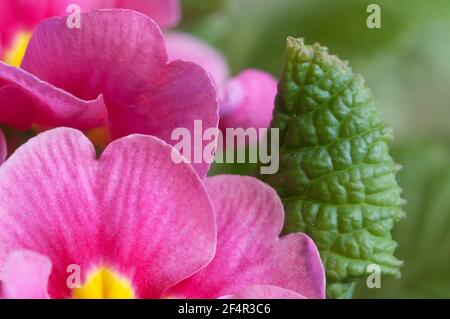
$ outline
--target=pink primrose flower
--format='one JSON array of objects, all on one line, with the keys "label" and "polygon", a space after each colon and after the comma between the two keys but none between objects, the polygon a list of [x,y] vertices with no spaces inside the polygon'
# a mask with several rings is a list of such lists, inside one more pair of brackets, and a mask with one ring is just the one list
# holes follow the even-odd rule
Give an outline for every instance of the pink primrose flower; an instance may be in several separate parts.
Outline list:
[{"label": "pink primrose flower", "polygon": [[0,266],[1,292],[3,298],[324,298],[325,284],[324,270],[316,246],[306,235],[298,233],[280,237],[284,216],[282,203],[273,189],[252,177],[220,176],[201,180],[189,163],[175,164],[171,157],[173,148],[158,138],[146,135],[131,135],[112,142],[98,160],[92,143],[79,131],[67,128],[58,128],[40,134],[19,148],[0,168]]},{"label": "pink primrose flower", "polygon": [[[0,62],[0,123],[24,130],[35,125],[46,128],[63,126],[86,130],[104,128],[107,142],[134,133],[154,135],[171,144],[171,134],[176,127],[194,130],[194,120],[201,120],[204,129],[218,127],[218,101],[215,89],[209,76],[201,67],[191,62],[175,61],[169,62],[162,33],[155,21],[135,11],[113,9],[93,11],[81,15],[81,29],[69,29],[66,24],[66,18],[60,17],[51,18],[40,23],[34,32],[20,68]],[[209,163],[193,164],[199,174],[205,176]]]},{"label": "pink primrose flower", "polygon": [[133,9],[147,15],[156,21],[161,27],[166,28],[175,26],[179,21],[181,16],[181,12],[179,0],[74,0],[2,0],[0,3],[0,58],[2,55],[2,48],[8,48],[12,43],[17,34],[21,32],[31,32],[40,21],[46,18],[54,16],[64,16],[68,14],[67,9],[70,4],[77,4],[83,12],[94,9],[111,8],[122,8]]}]

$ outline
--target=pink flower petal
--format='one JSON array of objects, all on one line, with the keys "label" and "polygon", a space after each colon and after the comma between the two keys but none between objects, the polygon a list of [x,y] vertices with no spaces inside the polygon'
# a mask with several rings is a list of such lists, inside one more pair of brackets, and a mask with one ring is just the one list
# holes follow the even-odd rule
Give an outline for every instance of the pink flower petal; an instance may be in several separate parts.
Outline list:
[{"label": "pink flower petal", "polygon": [[2,298],[13,299],[46,299],[49,297],[47,291],[48,280],[51,272],[52,266],[51,262],[47,257],[30,251],[22,250],[17,250],[9,254],[3,265],[1,274],[2,284]]},{"label": "pink flower petal", "polygon": [[246,287],[234,294],[222,297],[219,299],[305,299],[305,297],[293,291],[273,286],[265,285],[257,285],[253,286]]},{"label": "pink flower petal", "polygon": [[0,59],[3,55],[2,51],[10,45],[17,31],[30,30],[42,19],[48,17],[51,12],[49,9],[51,0],[42,0],[38,1],[32,0],[2,0],[0,3]]},{"label": "pink flower petal", "polygon": [[154,19],[161,27],[168,28],[176,26],[179,22],[181,17],[181,8],[179,0],[79,0],[75,1],[71,0],[2,0],[0,3],[0,56],[1,58],[3,48],[9,46],[16,32],[23,30],[30,31],[43,19],[53,16],[65,16],[68,14],[67,9],[70,4],[77,4],[84,13],[93,9],[123,8],[136,10]]},{"label": "pink flower petal", "polygon": [[177,165],[171,159],[171,147],[161,141],[151,137],[139,135],[127,137],[112,143],[102,155],[97,194],[101,204],[102,212],[104,247],[108,259],[119,263],[121,271],[134,279],[139,296],[146,298],[158,297],[169,287],[205,266],[214,257],[216,240],[215,219],[212,206],[202,182],[189,164]]},{"label": "pink flower petal", "polygon": [[70,0],[42,0],[38,1],[32,0],[4,0],[2,2],[10,2],[9,11],[6,13],[14,16],[16,24],[21,28],[26,28],[30,29],[34,27],[39,21],[52,15],[61,14],[62,16],[65,12],[64,4],[69,3]]},{"label": "pink flower petal", "polygon": [[48,82],[83,99],[90,100],[103,93],[108,104],[126,105],[131,96],[147,91],[147,83],[155,81],[167,62],[167,57],[161,32],[155,23],[150,19],[133,11],[125,10],[100,10],[81,15],[81,29],[71,29],[66,26],[66,18],[53,18],[42,21],[34,32],[23,60],[22,68],[40,79]]},{"label": "pink flower petal", "polygon": [[[172,132],[178,128],[187,128],[191,134],[191,147],[192,151],[200,149],[195,144],[194,120],[201,120],[203,130],[210,128],[218,128],[218,104],[216,94],[211,82],[204,70],[198,66],[189,62],[176,61],[169,64],[161,74],[154,88],[150,91],[135,97],[136,104],[126,106],[121,109],[112,109],[110,119],[112,133],[115,138],[135,133],[154,135],[173,145],[179,142],[171,140]],[[210,164],[203,160],[201,162],[192,164],[201,177],[205,177],[209,169]],[[209,141],[202,141],[202,151]],[[151,109],[143,110],[143,106],[149,106]]]},{"label": "pink flower petal", "polygon": [[[90,100],[103,93],[108,110],[110,129],[114,139],[130,134],[137,133],[153,135],[173,144],[179,142],[170,140],[172,131],[177,128],[188,128],[193,130],[194,120],[202,120],[204,129],[218,127],[218,103],[215,90],[209,77],[205,71],[195,64],[177,61],[169,64],[161,31],[153,21],[144,15],[128,10],[101,10],[82,15],[82,29],[67,29],[65,18],[53,18],[41,23],[33,35],[23,62],[23,68],[36,76],[85,100]],[[205,176],[209,166],[205,163],[194,165],[201,176]]]},{"label": "pink flower petal", "polygon": [[159,297],[165,290],[203,267],[212,259],[215,249],[215,222],[212,207],[205,189],[200,179],[189,164],[175,164],[171,157],[172,148],[157,138],[138,135],[124,138],[112,143],[104,152],[100,160],[96,160],[95,150],[90,142],[81,132],[65,128],[61,128],[42,133],[17,150],[0,168],[0,262],[0,268],[9,253],[17,249],[28,249],[49,257],[54,267],[49,284],[49,294],[55,298],[63,298],[71,296],[66,284],[68,266],[74,264],[79,266],[84,277],[98,266],[109,267],[128,278],[132,283],[138,297],[147,298]]},{"label": "pink flower petal", "polygon": [[221,115],[220,122],[221,129],[232,128],[269,128],[274,108],[275,99],[277,92],[277,81],[273,76],[265,72],[250,69],[243,72],[235,78],[228,82],[225,89],[225,98],[221,101],[220,108]]},{"label": "pink flower petal", "polygon": [[0,164],[1,164],[6,160],[7,154],[7,144],[6,139],[0,127]]},{"label": "pink flower petal", "polygon": [[12,39],[14,30],[16,27],[16,23],[17,19],[14,11],[13,10],[13,6],[16,1],[0,1],[0,57],[2,57],[4,49],[10,44]]},{"label": "pink flower petal", "polygon": [[21,129],[27,129],[31,126],[32,122],[45,126],[67,126],[82,129],[87,129],[106,125],[107,113],[103,98],[100,94],[91,100],[83,100],[76,97],[71,94],[37,78],[37,77],[21,69],[10,66],[0,61],[0,122],[11,125]]},{"label": "pink flower petal", "polygon": [[277,90],[277,80],[270,74],[262,71],[251,69],[246,70],[233,79],[229,80],[228,66],[223,56],[216,50],[207,44],[196,38],[184,33],[171,32],[167,34],[166,38],[168,54],[171,61],[179,59],[193,62],[200,65],[209,72],[214,81],[220,100],[220,127],[223,131],[227,128],[268,128],[271,122]]},{"label": "pink flower petal", "polygon": [[126,8],[135,10],[141,12],[145,14],[156,21],[162,28],[168,28],[175,27],[179,22],[181,18],[181,6],[179,0],[144,0],[146,1],[138,0],[116,0],[115,8]]},{"label": "pink flower petal", "polygon": [[251,177],[234,176],[219,176],[207,179],[206,184],[215,208],[218,230],[218,239],[216,257],[206,268],[178,285],[169,291],[169,295],[191,298],[214,298],[237,293],[245,287],[255,285],[270,285],[290,290],[309,298],[325,298],[325,278],[324,271],[317,248],[310,238],[301,233],[293,234],[279,238],[282,229],[284,216],[282,203],[273,189],[261,182]]},{"label": "pink flower petal", "polygon": [[[30,31],[42,20],[51,16],[57,15],[62,16],[66,15],[66,10],[68,5],[75,2],[72,0],[19,0],[0,0],[0,59],[3,55],[2,50],[9,47],[13,39],[19,31]],[[83,2],[88,0],[82,0]]]},{"label": "pink flower petal", "polygon": [[220,96],[221,96],[226,82],[229,77],[229,72],[227,63],[220,52],[198,39],[186,33],[176,32],[170,32],[165,36],[169,61],[181,60],[193,62],[203,67],[211,76]]},{"label": "pink flower petal", "polygon": [[80,133],[67,129],[59,129],[43,133],[32,139],[13,153],[9,160],[0,166],[0,229],[0,267],[10,252],[19,249],[31,250],[49,257],[54,267],[50,280],[49,292],[54,297],[68,297],[68,289],[66,285],[67,267],[71,264],[77,264],[86,272],[94,261],[93,258],[99,256],[99,248],[97,242],[97,233],[101,223],[94,194],[93,196],[97,167],[95,150],[89,141]]},{"label": "pink flower petal", "polygon": [[[32,126],[34,115],[34,107],[33,109],[34,102],[32,98],[21,89],[13,85],[7,85],[0,88],[0,118],[2,123],[22,130],[27,130]],[[0,61],[0,70],[2,65]]]},{"label": "pink flower petal", "polygon": [[181,18],[181,9],[180,0],[79,0],[73,3],[79,4],[83,12],[86,12],[93,9],[103,9],[116,8],[131,9],[142,13],[148,16],[154,20],[163,28],[168,28],[175,27],[179,22]]}]

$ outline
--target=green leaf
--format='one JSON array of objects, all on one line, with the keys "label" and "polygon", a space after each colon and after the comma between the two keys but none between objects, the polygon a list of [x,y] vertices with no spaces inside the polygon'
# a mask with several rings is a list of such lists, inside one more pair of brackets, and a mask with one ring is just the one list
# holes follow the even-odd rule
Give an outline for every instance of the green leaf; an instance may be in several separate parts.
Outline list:
[{"label": "green leaf", "polygon": [[361,284],[356,295],[363,298],[371,297],[396,298],[450,298],[450,195],[450,143],[437,136],[424,138],[409,138],[400,142],[394,149],[394,157],[402,162],[403,168],[399,175],[401,184],[407,203],[405,208],[408,212],[408,218],[395,228],[394,234],[399,243],[398,255],[405,259],[405,266],[402,270],[402,280],[392,280],[386,279],[381,281],[381,289],[368,289]]},{"label": "green leaf", "polygon": [[207,0],[184,0],[180,3],[182,4],[182,9],[184,17],[183,18],[187,17],[190,18],[197,17],[201,17],[212,12],[222,9],[226,4],[228,0],[213,0],[215,1]]},{"label": "green leaf", "polygon": [[350,298],[356,280],[368,277],[367,266],[371,264],[379,264],[382,274],[399,277],[402,263],[393,254],[397,245],[391,238],[390,232],[396,222],[403,217],[401,191],[396,179],[396,173],[400,167],[389,154],[388,144],[392,137],[391,131],[387,126],[361,76],[353,74],[347,63],[334,56],[328,54],[327,49],[317,44],[305,45],[302,39],[289,38],[282,77],[280,82],[272,126],[280,129],[280,169],[278,173],[261,177],[276,189],[284,203],[286,215],[285,233],[305,232],[314,240],[320,251],[327,275],[327,295],[331,298]]},{"label": "green leaf", "polygon": [[249,153],[252,151],[257,151],[257,149],[251,149],[257,146],[246,146],[244,150],[240,149],[239,152],[245,152],[245,158],[244,163],[239,163],[237,158],[237,154],[238,150],[226,150],[226,154],[222,151],[217,153],[217,157],[222,158],[229,157],[230,159],[232,154],[234,161],[231,163],[221,163],[213,162],[208,172],[208,176],[213,176],[225,174],[237,175],[252,176],[257,176],[257,170],[259,167],[259,163],[252,163],[250,160]]}]

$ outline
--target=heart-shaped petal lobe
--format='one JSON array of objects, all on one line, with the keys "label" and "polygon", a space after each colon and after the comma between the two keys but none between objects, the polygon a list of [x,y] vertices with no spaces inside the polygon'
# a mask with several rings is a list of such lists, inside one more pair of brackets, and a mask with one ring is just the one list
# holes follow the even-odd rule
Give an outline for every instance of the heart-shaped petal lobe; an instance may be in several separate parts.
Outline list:
[{"label": "heart-shaped petal lobe", "polygon": [[[169,63],[161,31],[154,21],[144,15],[128,10],[100,10],[81,15],[82,27],[78,29],[67,29],[65,18],[53,18],[42,22],[34,32],[22,64],[22,68],[39,79],[51,84],[84,101],[92,101],[103,95],[108,112],[109,128],[114,139],[135,133],[154,135],[173,145],[179,142],[171,140],[171,133],[178,128],[186,128],[193,133],[195,120],[201,120],[203,129],[218,128],[218,101],[215,89],[209,76],[202,68],[192,63],[177,61]],[[57,108],[59,101],[47,99],[41,102],[46,104],[47,108],[63,112],[71,107]],[[22,78],[29,75],[22,72],[14,83],[31,94],[30,89],[24,86],[32,80],[26,81]],[[194,165],[200,176],[205,176],[210,165],[205,161]],[[38,112],[43,116],[35,118],[43,121],[50,116],[47,112]],[[11,81],[9,73],[18,74],[18,70],[8,70],[4,78]],[[74,109],[88,110],[78,105],[72,105]],[[69,123],[62,125],[80,128]],[[53,121],[53,126],[60,124]],[[79,121],[86,119],[80,116]]]},{"label": "heart-shaped petal lobe", "polygon": [[228,176],[224,175],[206,179],[206,185],[214,205],[217,222],[218,239],[216,257],[207,267],[170,290],[169,296],[193,298],[217,298],[221,296],[237,294],[246,287],[257,285],[269,285],[289,290],[308,298],[325,298],[325,274],[317,248],[309,237],[300,233],[279,237],[283,225],[284,215],[282,203],[274,190],[255,178],[239,176]]}]

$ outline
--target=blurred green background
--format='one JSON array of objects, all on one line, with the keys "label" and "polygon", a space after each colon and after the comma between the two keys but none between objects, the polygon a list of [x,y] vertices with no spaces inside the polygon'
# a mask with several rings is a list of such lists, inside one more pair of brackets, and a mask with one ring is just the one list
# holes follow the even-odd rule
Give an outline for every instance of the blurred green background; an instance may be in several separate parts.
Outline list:
[{"label": "blurred green background", "polygon": [[[405,208],[408,217],[398,224],[393,235],[399,244],[397,255],[405,261],[401,279],[382,278],[381,289],[368,289],[362,281],[354,297],[362,298],[450,298],[450,0],[338,0],[184,0],[184,21],[181,29],[191,32],[218,48],[227,57],[233,75],[248,67],[263,69],[279,77],[286,36],[303,37],[309,43],[318,42],[343,59],[349,60],[354,71],[365,77],[394,131],[396,138],[393,147],[393,155],[404,168],[398,177],[408,203]],[[371,2],[381,6],[381,29],[370,29],[365,25],[368,14],[365,9]]]}]

